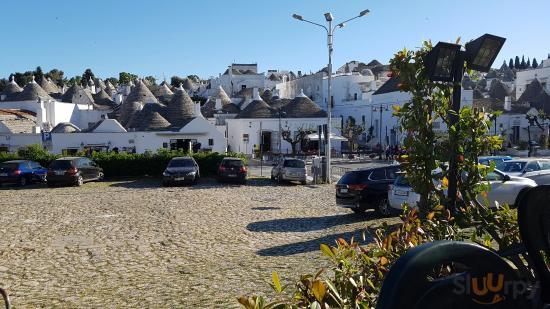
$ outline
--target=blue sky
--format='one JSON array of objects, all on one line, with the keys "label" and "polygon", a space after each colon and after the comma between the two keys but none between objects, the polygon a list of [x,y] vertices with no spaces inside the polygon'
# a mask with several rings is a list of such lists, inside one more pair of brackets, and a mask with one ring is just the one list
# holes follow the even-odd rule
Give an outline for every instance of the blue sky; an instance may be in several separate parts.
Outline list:
[{"label": "blue sky", "polygon": [[292,13],[298,13],[311,20],[323,21],[323,13],[331,11],[337,22],[350,17],[367,8],[372,11],[369,16],[352,22],[335,34],[334,64],[336,68],[349,60],[369,61],[374,58],[386,63],[396,51],[404,47],[415,48],[424,38],[436,41],[453,41],[460,35],[465,42],[487,32],[506,37],[507,41],[497,62],[499,67],[503,59],[517,55],[545,59],[550,51],[550,40],[546,37],[550,24],[547,13],[550,9],[550,0],[532,0],[523,2],[504,0],[378,0],[374,1],[348,0],[250,0],[172,1],[104,0],[84,1],[62,0],[26,0],[2,2],[2,20],[3,34],[0,43],[0,77],[7,77],[11,72],[31,70],[40,64],[45,71],[55,68],[65,71],[66,76],[80,75],[89,66],[100,77],[118,76],[119,71],[131,72],[141,76],[152,75],[160,79],[164,76],[196,74],[204,78],[223,72],[231,62],[258,63],[261,71],[269,69],[287,69],[306,72],[318,70],[326,64],[326,39],[320,28],[291,19]]}]

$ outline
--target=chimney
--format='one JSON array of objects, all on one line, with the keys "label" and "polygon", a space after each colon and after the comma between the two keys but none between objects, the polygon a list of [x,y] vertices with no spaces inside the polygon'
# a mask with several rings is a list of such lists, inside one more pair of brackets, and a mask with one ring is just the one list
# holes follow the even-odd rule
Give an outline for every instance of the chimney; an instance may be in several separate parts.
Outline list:
[{"label": "chimney", "polygon": [[509,112],[510,110],[511,112],[511,98],[510,96],[506,96],[505,99],[504,106],[504,110]]},{"label": "chimney", "polygon": [[201,112],[201,106],[200,102],[195,102],[194,107],[195,105],[195,112],[194,110],[195,117],[197,117],[204,118],[204,117]]},{"label": "chimney", "polygon": [[222,109],[222,100],[218,98],[217,100],[216,98],[215,105],[215,110],[218,111]]},{"label": "chimney", "polygon": [[302,73],[300,69],[298,72],[298,77],[302,77]]}]

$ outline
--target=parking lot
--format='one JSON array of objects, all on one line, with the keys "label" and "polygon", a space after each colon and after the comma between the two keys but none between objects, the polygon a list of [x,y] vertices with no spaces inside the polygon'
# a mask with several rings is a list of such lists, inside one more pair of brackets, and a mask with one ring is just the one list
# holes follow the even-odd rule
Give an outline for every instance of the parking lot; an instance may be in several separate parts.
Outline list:
[{"label": "parking lot", "polygon": [[7,289],[15,307],[225,307],[237,307],[236,296],[269,290],[267,283],[273,270],[279,272],[286,284],[302,273],[309,273],[328,264],[318,251],[321,243],[332,243],[338,237],[350,238],[353,234],[358,238],[365,227],[382,223],[372,212],[357,215],[335,206],[333,185],[275,185],[266,179],[253,179],[245,186],[218,184],[205,178],[195,187],[161,187],[158,179],[131,180],[89,183],[81,187],[46,188],[43,184],[24,188],[2,187],[0,192],[0,286]]}]

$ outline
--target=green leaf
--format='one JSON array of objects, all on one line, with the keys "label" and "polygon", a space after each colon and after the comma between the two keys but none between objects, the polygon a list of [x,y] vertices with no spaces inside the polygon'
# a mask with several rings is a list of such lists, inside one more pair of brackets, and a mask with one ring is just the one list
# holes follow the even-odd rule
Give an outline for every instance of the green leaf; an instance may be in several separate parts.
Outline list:
[{"label": "green leaf", "polygon": [[334,254],[328,245],[324,244],[321,244],[320,246],[320,250],[326,255],[332,258],[334,258]]},{"label": "green leaf", "polygon": [[280,293],[284,290],[283,289],[281,285],[279,277],[277,272],[273,271],[275,272],[272,272],[272,276],[273,286],[276,292]]}]

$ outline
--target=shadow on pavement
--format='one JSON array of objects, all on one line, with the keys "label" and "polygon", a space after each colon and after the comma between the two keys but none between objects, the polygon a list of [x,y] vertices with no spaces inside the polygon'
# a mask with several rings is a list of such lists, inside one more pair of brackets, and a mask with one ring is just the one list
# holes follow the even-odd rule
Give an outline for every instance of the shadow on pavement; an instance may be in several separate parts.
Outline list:
[{"label": "shadow on pavement", "polygon": [[368,212],[364,214],[344,214],[320,217],[311,217],[289,218],[255,222],[248,224],[246,228],[250,231],[255,232],[305,232],[323,230],[336,226],[360,222],[376,218],[373,212]]},{"label": "shadow on pavement", "polygon": [[[364,243],[372,242],[371,232],[367,229],[359,229],[352,232],[340,233],[324,236],[323,237],[301,242],[277,246],[259,250],[256,253],[261,256],[285,256],[316,251],[320,251],[320,245],[325,244],[332,246],[338,238],[342,238],[349,242],[352,237],[354,237],[355,241],[361,244]],[[363,233],[365,236],[365,241],[363,241]]]}]

